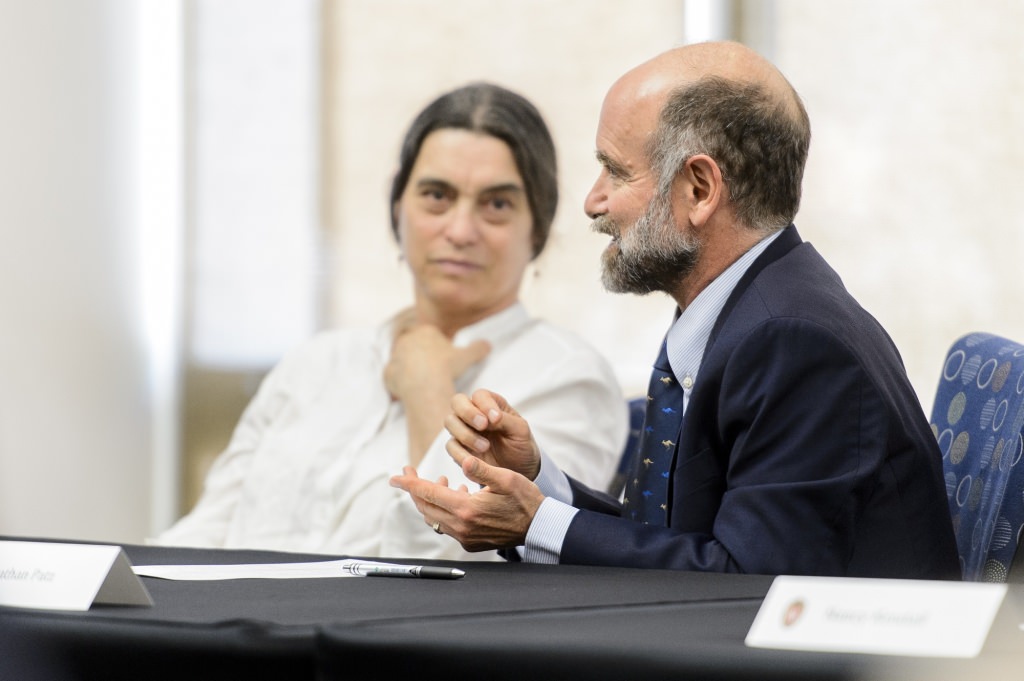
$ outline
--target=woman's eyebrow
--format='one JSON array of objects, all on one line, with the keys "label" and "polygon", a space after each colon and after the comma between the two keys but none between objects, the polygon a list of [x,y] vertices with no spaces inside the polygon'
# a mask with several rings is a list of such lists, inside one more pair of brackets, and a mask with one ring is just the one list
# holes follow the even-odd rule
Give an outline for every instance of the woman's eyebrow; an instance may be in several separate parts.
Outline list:
[{"label": "woman's eyebrow", "polygon": [[519,184],[510,182],[511,183],[503,183],[487,187],[482,190],[481,194],[486,193],[507,192],[518,193],[522,193],[526,190]]}]

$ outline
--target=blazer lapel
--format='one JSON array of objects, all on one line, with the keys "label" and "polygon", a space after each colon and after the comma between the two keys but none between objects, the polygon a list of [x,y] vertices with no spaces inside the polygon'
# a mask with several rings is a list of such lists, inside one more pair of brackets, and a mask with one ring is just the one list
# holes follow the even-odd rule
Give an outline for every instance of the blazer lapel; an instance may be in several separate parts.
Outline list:
[{"label": "blazer lapel", "polygon": [[715,323],[709,336],[704,352],[704,357],[714,343],[725,321],[750,284],[766,266],[778,260],[802,242],[794,224],[790,224],[782,232],[750,266],[733,289]]}]

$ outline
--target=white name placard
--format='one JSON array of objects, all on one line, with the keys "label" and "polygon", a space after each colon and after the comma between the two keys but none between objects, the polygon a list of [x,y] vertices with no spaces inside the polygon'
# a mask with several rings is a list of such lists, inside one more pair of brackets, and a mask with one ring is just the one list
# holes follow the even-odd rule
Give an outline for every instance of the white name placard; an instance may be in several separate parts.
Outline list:
[{"label": "white name placard", "polygon": [[951,582],[912,580],[778,576],[774,581],[746,637],[746,645],[754,647],[814,651],[945,657],[974,657],[980,652],[1007,591],[1006,584]]},{"label": "white name placard", "polygon": [[20,541],[0,541],[0,605],[29,608],[85,611],[94,603],[151,606],[153,602],[146,588],[135,574],[122,548],[118,546]]}]

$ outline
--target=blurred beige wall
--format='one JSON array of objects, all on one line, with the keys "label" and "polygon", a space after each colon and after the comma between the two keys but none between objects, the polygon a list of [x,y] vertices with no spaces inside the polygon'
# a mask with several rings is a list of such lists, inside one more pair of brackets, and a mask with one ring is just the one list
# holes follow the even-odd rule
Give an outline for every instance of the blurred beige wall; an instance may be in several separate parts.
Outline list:
[{"label": "blurred beige wall", "polygon": [[135,85],[138,12],[121,0],[63,3],[56,0],[5,4],[0,0],[0,253],[0,533],[138,542],[149,529],[152,426],[144,330],[138,313],[142,296],[139,286],[127,285],[139,273],[136,187],[138,150],[135,122],[127,112],[138,92]]},{"label": "blurred beige wall", "polygon": [[1019,194],[1024,183],[1024,3],[1018,1],[932,2],[925,0],[816,2],[812,0],[784,0],[776,3],[776,61],[802,95],[811,117],[813,137],[798,227],[836,267],[849,288],[889,331],[902,353],[925,410],[930,410],[946,350],[955,338],[970,331],[990,331],[1018,340],[1024,339],[1024,217]]}]

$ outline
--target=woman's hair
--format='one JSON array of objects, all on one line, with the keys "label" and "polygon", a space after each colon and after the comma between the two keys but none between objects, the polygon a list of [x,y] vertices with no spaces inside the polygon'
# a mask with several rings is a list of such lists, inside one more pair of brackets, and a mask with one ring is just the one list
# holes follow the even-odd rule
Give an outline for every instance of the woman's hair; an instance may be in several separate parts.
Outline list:
[{"label": "woman's hair", "polygon": [[531,238],[533,258],[538,257],[547,242],[558,201],[556,153],[551,135],[539,111],[525,98],[504,88],[488,83],[472,83],[444,94],[433,101],[415,118],[405,136],[400,151],[399,168],[393,180],[390,198],[392,230],[397,240],[398,228],[394,207],[402,196],[424,140],[431,132],[441,129],[461,129],[488,135],[501,140],[509,147],[523,182],[533,221]]}]

